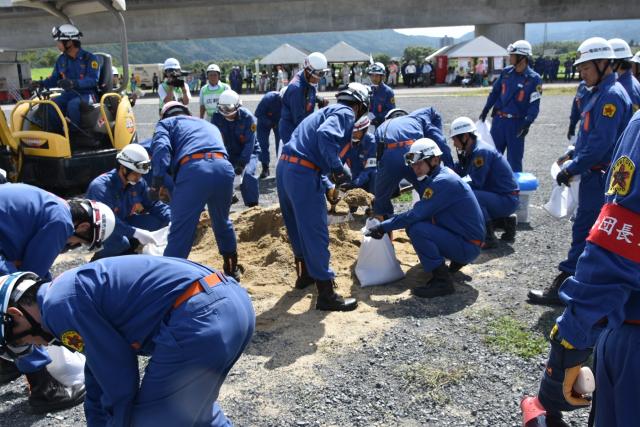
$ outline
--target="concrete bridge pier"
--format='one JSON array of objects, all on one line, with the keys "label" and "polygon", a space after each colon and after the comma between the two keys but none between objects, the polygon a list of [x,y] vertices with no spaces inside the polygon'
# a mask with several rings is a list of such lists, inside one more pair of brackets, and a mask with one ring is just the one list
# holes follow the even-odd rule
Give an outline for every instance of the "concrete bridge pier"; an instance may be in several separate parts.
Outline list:
[{"label": "concrete bridge pier", "polygon": [[505,24],[480,24],[475,26],[475,35],[478,36],[482,35],[502,46],[506,48],[507,46],[515,41],[520,40],[525,38],[525,23],[507,23]]}]

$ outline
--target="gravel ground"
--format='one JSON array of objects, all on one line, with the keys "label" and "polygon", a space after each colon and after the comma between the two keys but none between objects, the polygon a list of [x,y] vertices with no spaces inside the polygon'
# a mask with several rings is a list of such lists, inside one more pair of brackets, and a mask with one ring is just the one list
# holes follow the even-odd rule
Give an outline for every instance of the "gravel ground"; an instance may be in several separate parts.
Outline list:
[{"label": "gravel ground", "polygon": [[[447,297],[423,301],[409,296],[404,286],[394,285],[361,290],[354,283],[352,291],[366,303],[376,308],[377,314],[386,323],[384,328],[373,328],[346,344],[342,338],[349,336],[348,328],[336,334],[326,327],[339,313],[323,316],[313,313],[292,319],[296,327],[309,328],[308,341],[287,342],[286,328],[274,329],[263,325],[260,321],[251,345],[232,371],[221,392],[220,402],[228,416],[240,426],[521,426],[519,402],[524,393],[535,393],[547,350],[546,344],[525,356],[518,350],[522,345],[539,343],[548,332],[560,310],[526,304],[526,291],[549,284],[557,273],[556,265],[566,254],[570,241],[570,222],[553,220],[541,209],[552,189],[548,166],[566,149],[565,135],[572,96],[543,96],[540,116],[532,127],[526,142],[525,170],[534,173],[541,182],[540,189],[531,196],[531,221],[529,225],[520,225],[516,243],[483,253],[472,266],[456,276],[456,294]],[[21,379],[0,388],[0,426],[69,426],[85,423],[81,407],[45,416],[29,415],[24,383]],[[460,114],[476,118],[485,102],[485,96],[418,96],[407,91],[397,98],[397,105],[411,110],[431,104],[441,112],[447,125]],[[135,107],[141,137],[150,137],[157,111],[154,105],[141,104]],[[511,338],[503,347],[491,343],[505,320],[523,329],[525,338]],[[261,205],[276,203],[274,178],[261,182]],[[78,253],[64,258],[55,267],[56,273],[86,260],[86,254]],[[573,426],[586,425],[587,412],[583,410],[566,415]],[[244,105],[253,110],[257,102],[247,101]],[[296,351],[284,353],[279,352],[285,346]]]}]

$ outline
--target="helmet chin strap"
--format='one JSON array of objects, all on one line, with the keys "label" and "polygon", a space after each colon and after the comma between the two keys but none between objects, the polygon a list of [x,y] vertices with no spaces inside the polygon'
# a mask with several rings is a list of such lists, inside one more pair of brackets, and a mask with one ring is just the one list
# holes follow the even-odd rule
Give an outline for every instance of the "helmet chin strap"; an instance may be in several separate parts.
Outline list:
[{"label": "helmet chin strap", "polygon": [[18,339],[31,335],[40,337],[48,343],[48,345],[61,345],[55,336],[48,332],[43,329],[41,325],[36,321],[22,305],[17,305],[17,308],[19,308],[24,316],[31,326],[31,328],[19,333],[15,334],[11,331],[7,336],[7,342],[13,342]]},{"label": "helmet chin strap", "polygon": [[594,65],[598,73],[598,79],[595,85],[593,86],[598,86],[601,82],[607,67],[611,64],[608,61],[602,69],[601,69],[598,63],[599,60],[591,60]]}]

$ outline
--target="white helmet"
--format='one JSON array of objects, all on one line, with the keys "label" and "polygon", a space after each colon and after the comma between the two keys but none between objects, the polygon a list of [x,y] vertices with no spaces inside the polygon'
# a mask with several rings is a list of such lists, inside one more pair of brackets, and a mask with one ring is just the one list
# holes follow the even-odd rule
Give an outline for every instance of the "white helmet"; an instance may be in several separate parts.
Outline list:
[{"label": "white helmet", "polygon": [[370,121],[369,117],[366,114],[362,116],[354,123],[353,132],[355,132],[368,129],[370,125]]},{"label": "white helmet", "polygon": [[509,54],[522,55],[529,57],[532,56],[532,46],[528,41],[524,40],[519,40],[507,46],[507,51]]},{"label": "white helmet", "polygon": [[429,138],[420,138],[414,142],[411,146],[409,151],[405,155],[405,163],[408,167],[419,161],[429,159],[429,158],[443,155],[441,150],[436,143],[436,142]]},{"label": "white helmet", "polygon": [[385,65],[380,62],[375,62],[368,67],[367,72],[368,75],[385,75]]},{"label": "white helmet", "polygon": [[79,30],[78,28],[73,25],[69,24],[63,24],[63,25],[52,27],[52,37],[56,40],[60,41],[73,40],[80,40],[83,34]]},{"label": "white helmet", "polygon": [[630,60],[632,62],[636,62],[634,63],[640,64],[640,52],[639,50]]},{"label": "white helmet", "polygon": [[216,64],[211,64],[207,67],[206,72],[207,75],[210,72],[216,72],[219,74],[221,74],[221,70],[219,66]]},{"label": "white helmet", "polygon": [[611,46],[604,38],[598,37],[594,37],[586,40],[578,47],[576,59],[574,66],[591,60],[610,59],[615,59],[615,55]]},{"label": "white helmet", "polygon": [[629,59],[633,57],[631,50],[628,43],[624,40],[619,38],[609,39],[608,42],[613,50],[616,59]]},{"label": "white helmet", "polygon": [[149,156],[145,148],[138,144],[133,143],[126,146],[117,154],[116,158],[119,164],[129,169],[142,174],[148,173],[151,167],[151,164]]},{"label": "white helmet", "polygon": [[13,323],[10,316],[7,315],[7,310],[11,304],[19,300],[26,291],[34,285],[42,281],[36,274],[29,272],[17,272],[0,277],[0,357],[9,360],[14,360],[18,357],[30,353],[32,345],[11,345],[9,341],[12,335]]},{"label": "white helmet", "polygon": [[163,69],[164,71],[171,70],[176,70],[180,71],[182,69],[178,60],[174,58],[169,58],[167,59],[166,59],[163,65]]},{"label": "white helmet", "polygon": [[473,120],[467,117],[463,116],[455,119],[451,124],[450,137],[452,138],[455,136],[460,135],[466,133],[475,133],[477,129],[475,124]]},{"label": "white helmet", "polygon": [[408,113],[406,110],[399,108],[394,108],[390,110],[389,110],[385,116],[384,118],[386,122],[386,120],[389,120],[398,117],[400,117],[408,115]]},{"label": "white helmet", "polygon": [[73,199],[68,202],[71,203],[79,203],[82,208],[87,212],[91,222],[91,237],[88,250],[98,249],[103,243],[112,233],[115,227],[115,217],[113,211],[108,206],[103,203],[87,199]]},{"label": "white helmet", "polygon": [[357,102],[361,104],[368,109],[370,100],[371,89],[367,86],[360,83],[355,82],[353,83],[349,83],[347,87],[339,91],[336,95],[336,99],[339,101],[353,101]]},{"label": "white helmet", "polygon": [[227,117],[231,116],[236,113],[238,109],[242,104],[239,96],[234,90],[228,89],[222,92],[218,100],[218,110],[223,116]]},{"label": "white helmet", "polygon": [[112,73],[114,76],[118,76],[119,74],[119,73],[118,69],[114,66],[112,66]]},{"label": "white helmet", "polygon": [[180,114],[191,115],[189,108],[180,102],[178,101],[168,101],[162,108],[160,113],[161,119],[165,119],[165,118]]},{"label": "white helmet", "polygon": [[306,57],[304,61],[304,68],[309,71],[313,75],[317,77],[322,77],[327,72],[328,68],[328,62],[325,55],[319,52],[313,52]]}]

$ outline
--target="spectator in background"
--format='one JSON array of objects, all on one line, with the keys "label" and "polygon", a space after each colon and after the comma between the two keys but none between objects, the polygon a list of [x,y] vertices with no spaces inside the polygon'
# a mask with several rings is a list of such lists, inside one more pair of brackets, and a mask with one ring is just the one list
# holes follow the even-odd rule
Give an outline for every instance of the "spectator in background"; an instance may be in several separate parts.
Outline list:
[{"label": "spectator in background", "polygon": [[560,62],[558,58],[557,57],[552,59],[552,81],[557,81],[558,79],[559,70]]},{"label": "spectator in background", "polygon": [[485,66],[484,62],[481,58],[477,58],[477,62],[475,66],[475,73],[474,77],[475,83],[476,85],[481,86],[483,82],[483,78],[485,73]]},{"label": "spectator in background", "polygon": [[358,83],[362,83],[362,68],[359,63],[355,63],[353,67],[353,71],[354,81]]},{"label": "spectator in background", "polygon": [[396,62],[395,61],[391,61],[388,67],[388,82],[389,86],[394,87],[397,85],[398,81],[397,82],[398,74],[398,66]]},{"label": "spectator in background", "polygon": [[407,80],[407,86],[411,88],[415,86],[416,82],[416,78],[417,70],[414,60],[411,60],[405,69],[406,76]]},{"label": "spectator in background", "polygon": [[422,85],[424,87],[429,86],[431,83],[431,77],[432,67],[430,63],[426,61],[425,61],[422,66],[422,80],[423,78]]},{"label": "spectator in background", "polygon": [[403,83],[406,87],[407,85],[408,79],[406,71],[406,69],[408,65],[408,61],[405,60],[402,64],[400,68],[400,72],[402,77]]},{"label": "spectator in background", "polygon": [[565,70],[564,71],[564,81],[567,82],[571,80],[572,79],[573,69],[573,62],[570,57],[567,57],[567,58],[564,63]]},{"label": "spectator in background", "polygon": [[137,88],[137,81],[134,73],[131,74],[130,83],[130,89],[132,93],[136,93],[135,92]]},{"label": "spectator in background", "polygon": [[348,64],[346,62],[341,69],[342,83],[343,85],[347,85],[350,81],[351,70]]},{"label": "spectator in background", "polygon": [[232,91],[233,89],[236,93],[241,94],[242,92],[242,86],[243,78],[239,66],[234,66],[231,71],[229,76],[229,80]]},{"label": "spectator in background", "polygon": [[263,94],[266,90],[268,77],[267,76],[266,70],[263,69],[260,73],[260,76],[258,82],[258,91]]},{"label": "spectator in background", "polygon": [[276,87],[276,91],[280,91],[286,84],[285,82],[288,78],[287,74],[282,65],[278,65],[277,68]]},{"label": "spectator in background", "polygon": [[159,78],[156,72],[153,73],[152,82],[152,93],[156,93],[158,92],[159,82]]}]

